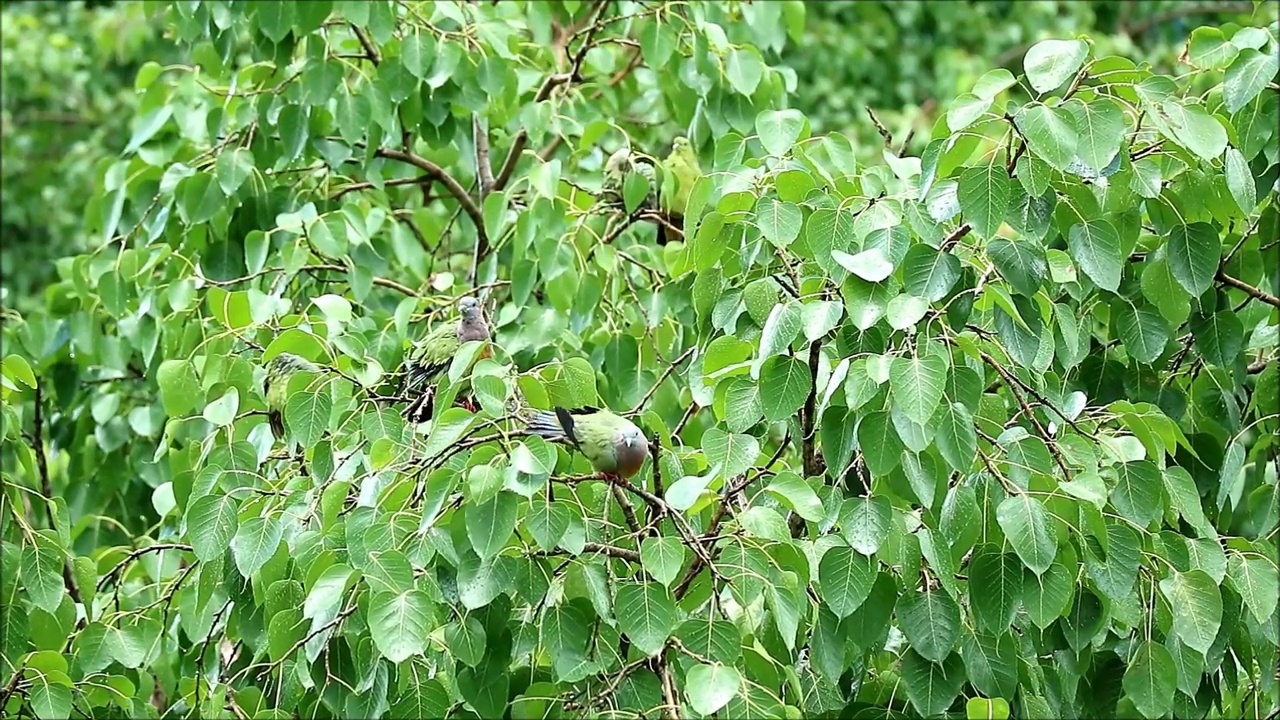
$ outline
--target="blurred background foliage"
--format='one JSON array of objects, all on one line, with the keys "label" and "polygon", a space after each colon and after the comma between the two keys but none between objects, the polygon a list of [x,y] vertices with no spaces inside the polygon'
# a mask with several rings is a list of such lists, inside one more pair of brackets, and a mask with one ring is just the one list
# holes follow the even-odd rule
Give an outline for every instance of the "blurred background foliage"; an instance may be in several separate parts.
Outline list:
[{"label": "blurred background foliage", "polygon": [[[1220,2],[1073,0],[950,0],[911,2],[841,0],[807,4],[803,38],[765,61],[793,69],[792,105],[808,114],[815,133],[838,131],[857,138],[860,156],[879,157],[883,147],[866,109],[872,109],[897,146],[917,155],[929,138],[931,127],[947,109],[938,104],[968,89],[993,64],[1017,70],[1027,48],[1039,39],[1089,34],[1097,56],[1119,54],[1147,61],[1164,73],[1176,66],[1184,38],[1196,26],[1244,21],[1259,4],[1274,17],[1275,3],[1224,1]],[[84,221],[87,201],[130,136],[129,124],[140,99],[132,84],[143,62],[178,63],[180,50],[165,34],[156,3],[141,1],[10,0],[0,4],[3,51],[0,80],[3,161],[0,179],[0,257],[5,271],[0,282],[0,304],[22,310],[41,303],[41,290],[55,274],[53,260],[95,247],[102,242]]]}]

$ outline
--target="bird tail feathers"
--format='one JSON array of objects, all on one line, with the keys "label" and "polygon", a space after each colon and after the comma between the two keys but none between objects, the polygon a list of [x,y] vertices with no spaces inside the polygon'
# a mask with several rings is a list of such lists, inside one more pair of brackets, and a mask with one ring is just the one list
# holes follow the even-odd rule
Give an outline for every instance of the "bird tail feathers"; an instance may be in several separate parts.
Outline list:
[{"label": "bird tail feathers", "polygon": [[527,429],[534,434],[550,439],[566,439],[566,434],[556,414],[548,411],[533,411],[526,414],[525,421]]}]

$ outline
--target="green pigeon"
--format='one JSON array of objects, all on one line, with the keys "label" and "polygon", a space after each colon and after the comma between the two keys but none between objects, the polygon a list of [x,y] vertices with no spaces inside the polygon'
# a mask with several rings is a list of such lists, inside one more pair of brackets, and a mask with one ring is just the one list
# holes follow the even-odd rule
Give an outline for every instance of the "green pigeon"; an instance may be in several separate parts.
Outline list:
[{"label": "green pigeon", "polygon": [[567,441],[587,458],[598,472],[628,478],[636,474],[642,466],[649,451],[648,444],[641,430],[632,422],[606,409],[586,407],[569,410],[558,406],[552,411],[535,411],[526,419],[528,431],[553,441]]},{"label": "green pigeon", "polygon": [[662,211],[680,216],[685,213],[693,187],[702,174],[698,158],[690,141],[686,137],[680,136],[674,139],[671,152],[662,163],[662,185],[659,197]]},{"label": "green pigeon", "polygon": [[657,172],[653,161],[645,156],[633,153],[629,148],[624,146],[611,155],[605,165],[600,199],[603,204],[611,206],[624,206],[624,191],[626,180],[633,174],[640,174],[648,180],[649,193],[641,204],[641,208],[653,208],[658,186]]},{"label": "green pigeon", "polygon": [[[468,296],[460,299],[458,303],[460,318],[457,324],[442,323],[435,328],[417,345],[408,362],[404,395],[415,395],[405,412],[406,419],[413,423],[425,422],[433,416],[435,390],[440,377],[446,373],[452,363],[454,357],[464,343],[472,341],[486,341],[490,339],[490,330],[482,315],[478,299]],[[476,359],[490,356],[492,350],[486,346]]]},{"label": "green pigeon", "polygon": [[322,372],[320,367],[297,355],[289,353],[280,353],[266,363],[267,376],[264,382],[264,393],[268,411],[268,420],[275,438],[285,438],[285,429],[283,421],[283,412],[288,400],[287,392],[289,381],[297,372],[318,373]]}]

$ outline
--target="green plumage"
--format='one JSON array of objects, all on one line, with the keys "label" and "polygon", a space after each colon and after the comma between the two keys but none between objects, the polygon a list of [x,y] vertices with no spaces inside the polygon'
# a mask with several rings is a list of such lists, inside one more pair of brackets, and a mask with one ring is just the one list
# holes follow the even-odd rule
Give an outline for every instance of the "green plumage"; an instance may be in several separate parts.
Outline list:
[{"label": "green plumage", "polygon": [[643,434],[635,424],[606,409],[586,407],[570,410],[556,408],[554,412],[535,411],[526,420],[530,432],[552,440],[567,441],[582,453],[597,471],[629,477],[638,472],[648,454],[648,446]]},{"label": "green plumage", "polygon": [[322,372],[320,367],[301,357],[290,353],[280,353],[266,363],[267,376],[264,382],[264,393],[268,411],[268,419],[275,437],[283,439],[285,432],[283,412],[288,400],[288,382],[297,372],[316,373]]},{"label": "green plumage", "polygon": [[672,151],[662,163],[663,176],[660,197],[661,209],[665,212],[684,215],[694,185],[702,173],[697,155],[688,139],[681,136],[674,139]]}]

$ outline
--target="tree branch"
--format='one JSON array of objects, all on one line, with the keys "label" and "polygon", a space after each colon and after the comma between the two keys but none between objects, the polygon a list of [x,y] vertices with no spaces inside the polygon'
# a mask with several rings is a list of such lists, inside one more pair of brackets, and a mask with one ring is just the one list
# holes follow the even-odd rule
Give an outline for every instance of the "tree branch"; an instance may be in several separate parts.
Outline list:
[{"label": "tree branch", "polygon": [[365,51],[365,56],[373,65],[377,66],[381,61],[381,56],[377,47],[364,30],[354,23],[348,23],[351,29]]},{"label": "tree branch", "polygon": [[1280,298],[1270,294],[1260,289],[1246,283],[1238,279],[1228,275],[1220,269],[1216,275],[1216,279],[1224,284],[1240,290],[1250,296],[1274,307],[1280,308]]},{"label": "tree branch", "polygon": [[380,157],[397,160],[414,166],[422,170],[444,185],[457,200],[462,208],[471,218],[475,226],[479,243],[487,248],[488,240],[484,226],[484,220],[482,212],[465,188],[444,169],[427,159],[415,153],[388,148],[377,148],[376,155]]},{"label": "tree branch", "polygon": [[[581,67],[593,35],[602,27],[600,20],[604,9],[610,4],[605,0],[599,0],[586,17],[591,18],[590,25],[575,32],[566,43],[567,46],[577,36],[585,31],[586,35],[579,50],[574,56],[570,70],[563,73],[555,73],[547,76],[532,99],[535,104],[547,100],[556,87],[576,80],[581,77]],[[528,131],[522,128],[515,136],[501,169],[494,181],[492,191],[500,191],[505,188],[512,176],[528,141]]]},{"label": "tree branch", "polygon": [[478,114],[473,114],[473,138],[476,156],[476,164],[480,198],[482,203],[486,196],[494,186],[495,182],[492,172],[488,132]]},{"label": "tree branch", "polygon": [[161,552],[167,550],[177,550],[190,552],[194,549],[189,545],[178,543],[158,543],[133,550],[119,562],[105,575],[98,581],[97,590],[100,592],[107,587],[109,581],[119,576],[127,565],[140,556],[153,552]]}]

